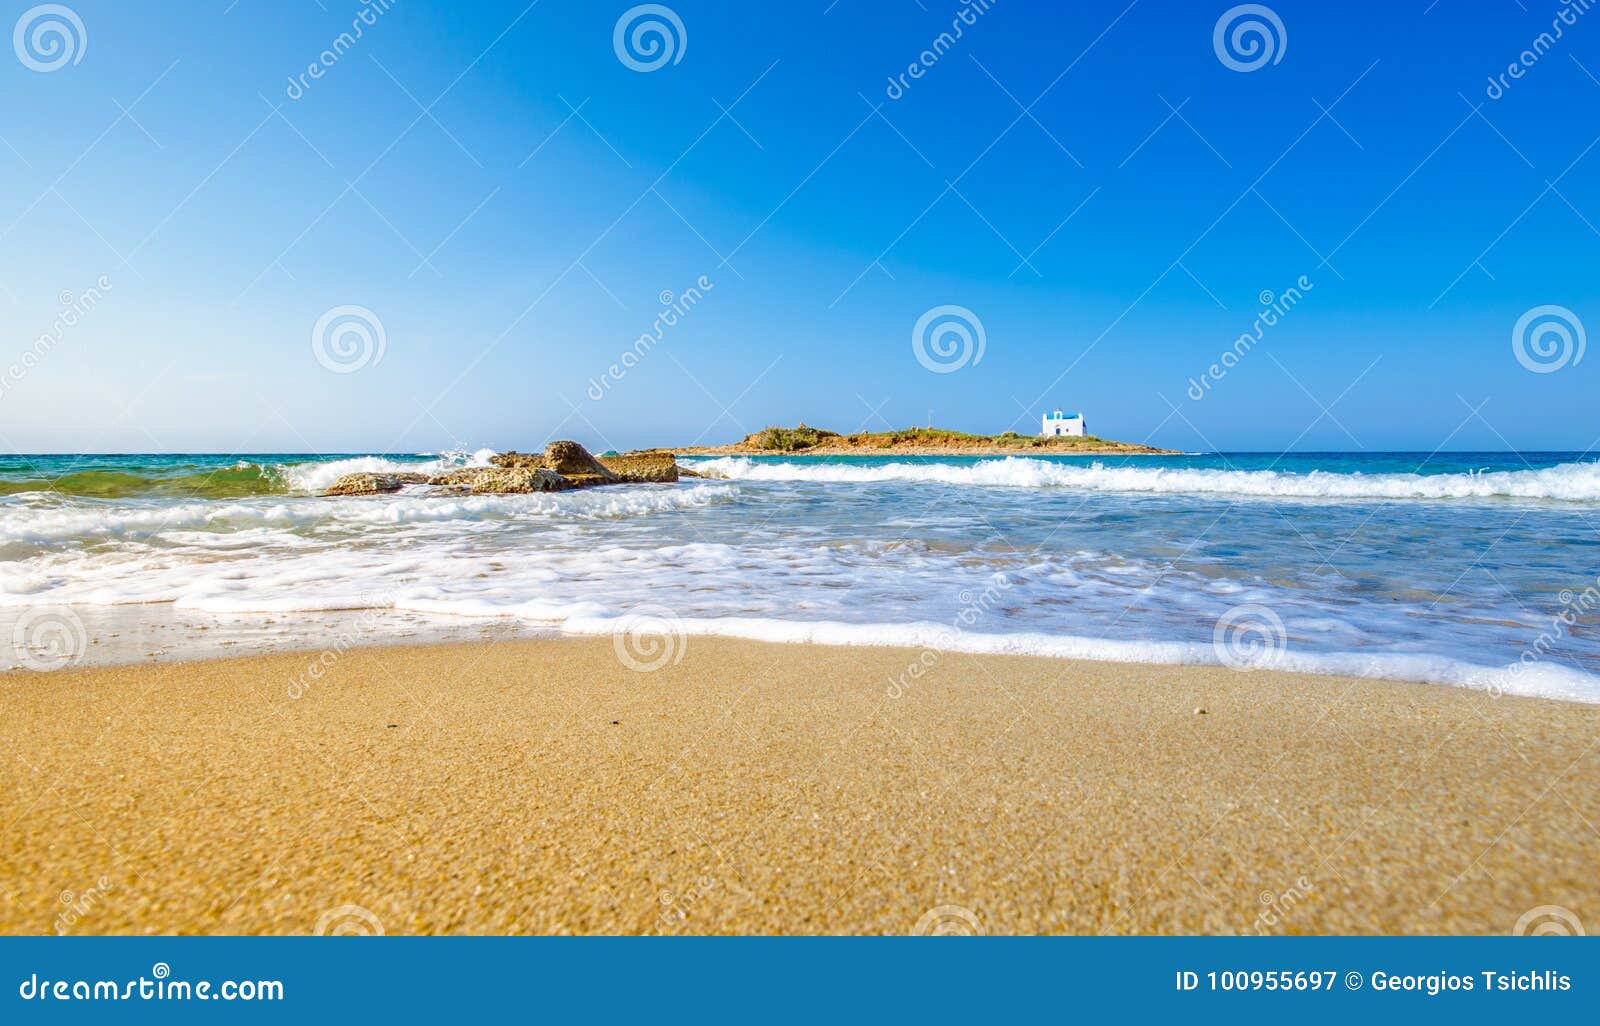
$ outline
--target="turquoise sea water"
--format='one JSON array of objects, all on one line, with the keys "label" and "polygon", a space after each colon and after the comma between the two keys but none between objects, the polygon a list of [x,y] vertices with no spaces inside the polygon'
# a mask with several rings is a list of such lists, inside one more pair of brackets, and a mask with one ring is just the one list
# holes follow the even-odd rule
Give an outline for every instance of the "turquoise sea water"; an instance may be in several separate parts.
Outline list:
[{"label": "turquoise sea water", "polygon": [[[419,486],[391,496],[323,500],[314,493],[347,470],[447,466],[487,459],[488,451],[458,455],[0,456],[0,628],[26,640],[41,621],[70,647],[80,626],[85,658],[107,660],[290,644],[313,648],[357,617],[361,640],[498,631],[656,631],[677,639],[715,633],[782,640],[922,645],[938,648],[1348,672],[1600,700],[1600,462],[1582,453],[1213,454],[1176,457],[685,459],[712,477],[672,484],[529,496],[444,496]],[[25,640],[11,664],[36,664]]]}]

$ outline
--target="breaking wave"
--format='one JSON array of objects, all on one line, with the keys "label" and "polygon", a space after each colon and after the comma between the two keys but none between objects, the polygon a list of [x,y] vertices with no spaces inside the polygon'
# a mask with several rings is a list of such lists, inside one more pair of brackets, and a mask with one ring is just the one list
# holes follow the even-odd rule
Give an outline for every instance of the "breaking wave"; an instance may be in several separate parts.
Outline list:
[{"label": "breaking wave", "polygon": [[1540,469],[1427,474],[1407,473],[1339,473],[1315,470],[1308,473],[1139,466],[1111,467],[1099,462],[1083,465],[1028,458],[1007,457],[968,464],[899,462],[875,465],[760,460],[741,457],[723,457],[690,463],[704,475],[734,481],[786,481],[832,483],[906,482],[1012,488],[1048,488],[1100,492],[1186,494],[1302,499],[1382,499],[1405,500],[1510,499],[1600,504],[1600,462],[1565,463]]},{"label": "breaking wave", "polygon": [[[415,472],[431,474],[454,468],[487,466],[496,450],[485,448],[472,452],[462,451],[429,456],[395,458],[375,455],[303,461],[259,462],[244,460],[208,467],[199,462],[154,462],[137,458],[107,466],[86,466],[58,474],[15,472],[15,476],[0,476],[0,496],[40,494],[96,499],[152,498],[157,499],[225,499],[273,495],[319,494],[344,474],[361,472],[374,473]],[[84,457],[84,463],[105,462],[105,458]]]},{"label": "breaking wave", "polygon": [[487,467],[496,450],[485,448],[471,453],[452,453],[425,460],[397,460],[380,456],[366,456],[322,462],[311,462],[288,465],[282,468],[282,474],[291,492],[321,493],[340,477],[352,473],[381,473],[412,472],[430,474],[461,467]]},{"label": "breaking wave", "polygon": [[734,499],[739,492],[732,484],[703,484],[671,489],[652,487],[599,489],[581,492],[470,496],[402,495],[375,500],[366,497],[282,499],[272,502],[194,502],[162,506],[101,508],[82,505],[63,506],[55,502],[9,508],[0,523],[0,545],[106,540],[145,540],[180,531],[235,532],[258,528],[285,530],[298,528],[349,529],[422,523],[477,522],[492,518],[616,519],[705,506]]}]

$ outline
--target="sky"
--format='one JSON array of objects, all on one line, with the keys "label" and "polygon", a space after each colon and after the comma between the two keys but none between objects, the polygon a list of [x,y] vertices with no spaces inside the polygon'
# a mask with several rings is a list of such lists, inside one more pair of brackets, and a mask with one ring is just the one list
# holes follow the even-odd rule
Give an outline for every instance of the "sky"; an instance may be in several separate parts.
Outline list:
[{"label": "sky", "polygon": [[[927,424],[976,432],[1037,431],[1040,413],[1057,406],[1083,412],[1094,435],[1188,450],[1585,450],[1597,443],[1600,355],[1580,358],[1577,332],[1600,319],[1600,11],[1557,0],[1429,0],[1336,4],[1279,0],[1263,9],[1189,0],[1029,3],[1018,0],[808,0],[779,4],[678,0],[663,7],[578,0],[436,3],[419,0],[167,0],[159,5],[77,0],[65,7],[4,3],[14,49],[0,63],[0,446],[16,452],[405,452],[522,447],[570,436],[598,449],[727,442],[771,424],[807,423],[842,431]],[[1256,332],[1263,304],[1287,310]]]}]

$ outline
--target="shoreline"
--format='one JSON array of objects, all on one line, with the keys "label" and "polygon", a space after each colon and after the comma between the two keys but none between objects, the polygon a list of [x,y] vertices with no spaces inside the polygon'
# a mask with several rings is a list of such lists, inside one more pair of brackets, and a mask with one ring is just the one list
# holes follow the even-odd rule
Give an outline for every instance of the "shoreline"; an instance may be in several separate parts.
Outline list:
[{"label": "shoreline", "polygon": [[[748,618],[663,617],[647,613],[636,623],[650,643],[687,644],[690,639],[716,639],[786,647],[926,651],[937,657],[956,655],[1038,659],[1057,664],[1081,662],[1118,666],[1131,673],[1146,667],[1182,667],[1244,673],[1277,672],[1471,691],[1492,697],[1509,696],[1600,707],[1600,680],[1550,663],[1484,665],[1441,655],[1301,651],[1291,643],[1269,651],[1261,664],[1232,637],[1224,642],[1130,640],[1029,632],[992,634],[936,623],[869,623]],[[636,622],[627,614],[610,617],[580,617],[560,623],[525,620],[510,615],[470,616],[385,607],[219,613],[173,607],[170,603],[70,607],[86,645],[75,661],[59,666],[0,665],[0,676],[43,670],[50,674],[75,670],[150,667],[280,655],[316,656],[327,652],[436,645],[613,638]],[[47,626],[32,625],[31,631],[44,631],[60,610],[50,607],[0,607],[0,636],[23,630],[31,610],[37,609]],[[1244,658],[1237,668],[1227,661],[1231,655]]]},{"label": "shoreline", "polygon": [[310,933],[330,913],[357,906],[390,933],[906,933],[940,907],[971,913],[986,933],[1505,933],[1534,906],[1597,907],[1589,822],[1600,820],[1600,708],[1421,684],[1216,668],[766,643],[693,636],[675,650],[631,653],[654,671],[630,670],[610,637],[347,648],[297,700],[283,686],[306,665],[306,653],[0,676],[9,743],[1,752],[0,818],[11,824],[0,865],[0,930],[53,933],[65,890],[91,899],[64,933]]}]

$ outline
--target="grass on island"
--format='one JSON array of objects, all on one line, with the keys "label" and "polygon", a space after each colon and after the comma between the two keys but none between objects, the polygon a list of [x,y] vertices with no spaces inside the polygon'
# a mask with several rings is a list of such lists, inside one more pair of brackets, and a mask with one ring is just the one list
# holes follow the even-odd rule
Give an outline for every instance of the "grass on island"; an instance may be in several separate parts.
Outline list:
[{"label": "grass on island", "polygon": [[984,435],[927,427],[915,427],[885,432],[859,432],[847,435],[802,424],[792,428],[772,426],[746,437],[744,444],[752,448],[775,452],[798,452],[824,445],[828,448],[889,448],[914,446],[997,447],[1024,449],[1102,446],[1108,444],[1097,437],[1088,435],[1041,437],[1010,432],[994,435]]},{"label": "grass on island", "polygon": [[798,426],[792,429],[772,426],[750,436],[745,440],[747,444],[770,451],[791,452],[812,448],[825,439],[841,437],[835,432],[813,428],[801,422]]}]

